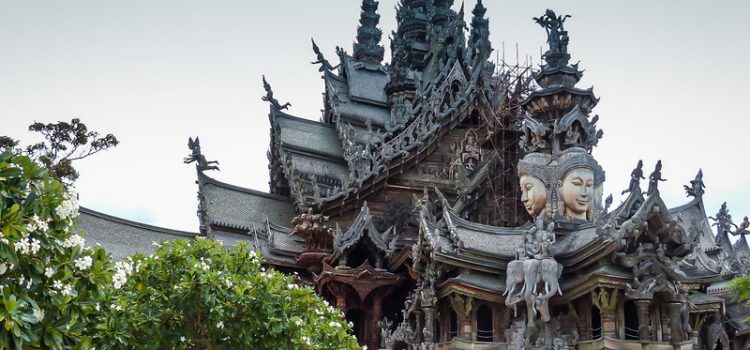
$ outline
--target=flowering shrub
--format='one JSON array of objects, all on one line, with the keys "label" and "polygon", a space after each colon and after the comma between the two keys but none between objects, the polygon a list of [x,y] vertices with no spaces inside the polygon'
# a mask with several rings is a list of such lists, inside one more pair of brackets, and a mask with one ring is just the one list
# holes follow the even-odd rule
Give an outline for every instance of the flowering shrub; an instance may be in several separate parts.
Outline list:
[{"label": "flowering shrub", "polygon": [[50,177],[48,173],[28,158],[23,156],[13,156],[9,150],[0,154],[0,297],[0,349],[43,348],[57,349],[86,348],[91,345],[90,339],[83,334],[95,310],[96,302],[111,284],[108,258],[101,248],[88,249],[84,247],[84,239],[75,233],[74,222],[79,210],[75,193]]},{"label": "flowering shrub", "polygon": [[118,265],[114,280],[116,292],[101,302],[102,315],[96,328],[95,341],[99,347],[110,349],[325,349],[359,349],[356,339],[347,333],[350,328],[339,311],[330,306],[307,287],[299,287],[294,277],[261,267],[262,258],[244,244],[225,248],[218,241],[199,239],[190,242],[182,240],[159,244],[156,252],[149,257],[137,256]]}]

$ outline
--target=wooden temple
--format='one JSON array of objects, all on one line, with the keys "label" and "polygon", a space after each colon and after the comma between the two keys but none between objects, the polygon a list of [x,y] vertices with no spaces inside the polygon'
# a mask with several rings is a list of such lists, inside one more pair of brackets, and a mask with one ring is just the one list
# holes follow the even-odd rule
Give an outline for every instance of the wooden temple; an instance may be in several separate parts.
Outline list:
[{"label": "wooden temple", "polygon": [[[566,18],[549,10],[534,21],[547,32],[549,48],[542,65],[533,70],[513,69],[489,62],[492,50],[484,4],[479,0],[469,15],[454,8],[454,0],[402,0],[397,8],[398,29],[392,34],[390,63],[385,63],[376,0],[363,0],[360,23],[352,53],[337,47],[335,65],[312,43],[325,86],[322,113],[318,121],[290,114],[264,78],[270,121],[269,194],[220,182],[205,173],[213,167],[202,155],[198,141],[190,141],[198,171],[200,234],[227,242],[248,241],[263,253],[270,268],[294,274],[345,314],[361,344],[373,349],[745,349],[750,346],[749,306],[735,301],[728,281],[749,271],[748,222],[735,228],[726,206],[709,222],[702,200],[704,186],[701,173],[686,187],[690,203],[669,209],[660,197],[661,163],[646,175],[641,164],[633,171],[626,201],[616,206],[602,196],[604,172],[591,153],[603,135],[592,112],[599,101],[591,89],[577,87],[582,72],[567,51],[569,36],[564,27]],[[740,236],[733,245],[728,235]],[[649,183],[642,191],[641,178]]]}]

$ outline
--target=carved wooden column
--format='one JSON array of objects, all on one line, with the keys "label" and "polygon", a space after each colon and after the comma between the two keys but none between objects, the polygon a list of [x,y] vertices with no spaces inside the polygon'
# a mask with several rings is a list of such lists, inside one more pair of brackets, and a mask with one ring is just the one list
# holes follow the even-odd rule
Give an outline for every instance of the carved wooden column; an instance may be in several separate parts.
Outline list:
[{"label": "carved wooden column", "polygon": [[373,296],[372,313],[372,323],[373,325],[371,333],[371,341],[369,345],[370,349],[378,349],[380,346],[380,335],[381,335],[379,323],[382,318],[382,293],[378,293]]},{"label": "carved wooden column", "polygon": [[[599,292],[592,292],[592,298],[591,302],[599,309],[601,322],[601,333],[603,337],[613,338],[617,338],[617,314],[619,290],[615,289],[611,290],[607,288],[599,288]],[[595,328],[599,325],[593,325],[590,327]]]},{"label": "carved wooden column", "polygon": [[636,305],[637,309],[638,318],[639,326],[639,336],[641,342],[651,342],[650,329],[650,317],[649,308],[651,301],[647,299],[640,299],[634,301]]},{"label": "carved wooden column", "polygon": [[506,330],[510,327],[509,318],[509,308],[502,308],[496,305],[493,305],[493,315],[495,319],[494,323],[494,330],[495,334],[494,341],[499,342],[509,342],[509,340],[505,333]]},{"label": "carved wooden column", "polygon": [[672,318],[670,306],[668,306],[672,304],[670,303],[663,306],[659,311],[659,315],[661,319],[660,322],[660,328],[661,336],[660,340],[663,342],[669,342],[671,339],[671,330]]},{"label": "carved wooden column", "polygon": [[462,339],[470,341],[472,340],[472,324],[471,320],[472,298],[470,297],[465,298],[459,295],[454,295],[451,300],[451,305],[457,316],[459,337]]},{"label": "carved wooden column", "polygon": [[671,302],[667,304],[671,321],[671,344],[676,345],[683,343],[683,333],[682,328],[680,310],[681,312],[682,303],[678,302]]}]

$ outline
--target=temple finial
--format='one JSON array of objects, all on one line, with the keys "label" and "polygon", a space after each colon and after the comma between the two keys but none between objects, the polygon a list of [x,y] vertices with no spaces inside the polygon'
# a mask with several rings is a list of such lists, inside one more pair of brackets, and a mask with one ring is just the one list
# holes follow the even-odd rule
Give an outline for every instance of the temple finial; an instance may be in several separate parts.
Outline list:
[{"label": "temple finial", "polygon": [[362,0],[361,10],[360,25],[357,31],[357,40],[353,46],[354,59],[366,62],[380,63],[384,57],[384,48],[380,43],[382,32],[378,27],[380,16],[377,12],[379,3],[374,0]]},{"label": "temple finial", "polygon": [[549,50],[542,56],[550,67],[561,67],[566,66],[569,62],[570,56],[567,52],[567,48],[569,41],[568,32],[564,30],[564,21],[572,16],[568,15],[558,17],[554,11],[547,9],[544,15],[537,17],[533,17],[534,21],[544,28],[547,34],[547,42],[549,45]]}]

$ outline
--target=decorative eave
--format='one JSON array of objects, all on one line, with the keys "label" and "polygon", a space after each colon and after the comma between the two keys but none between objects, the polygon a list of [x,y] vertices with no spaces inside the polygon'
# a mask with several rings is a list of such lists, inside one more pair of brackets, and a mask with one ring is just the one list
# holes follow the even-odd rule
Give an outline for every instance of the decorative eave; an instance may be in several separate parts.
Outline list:
[{"label": "decorative eave", "polygon": [[600,100],[595,96],[592,88],[584,90],[578,88],[558,85],[535,91],[528,96],[525,100],[521,102],[522,107],[530,114],[534,116],[540,116],[552,113],[560,115],[551,115],[550,119],[556,118],[562,116],[559,111],[570,111],[577,105],[586,110],[592,110]]},{"label": "decorative eave", "polygon": [[496,276],[486,275],[474,272],[463,272],[457,276],[448,279],[444,281],[437,286],[437,294],[438,298],[446,298],[453,294],[461,295],[492,302],[500,303],[504,301],[502,294],[505,289],[505,285],[504,281]]},{"label": "decorative eave", "polygon": [[374,290],[380,287],[397,285],[403,280],[403,276],[393,273],[376,269],[370,265],[366,260],[363,264],[355,268],[335,268],[326,263],[323,263],[323,269],[321,273],[314,278],[316,284],[320,292],[325,285],[332,282],[337,282],[346,284],[352,287],[357,293],[361,301],[364,301],[369,294]]},{"label": "decorative eave", "polygon": [[392,256],[395,250],[395,234],[392,227],[381,233],[375,226],[372,219],[373,219],[366,201],[365,201],[362,206],[358,215],[348,229],[344,233],[337,223],[334,235],[334,254],[339,255],[344,253],[348,250],[353,247],[364,237],[368,237],[369,241],[382,253],[387,257]]}]

